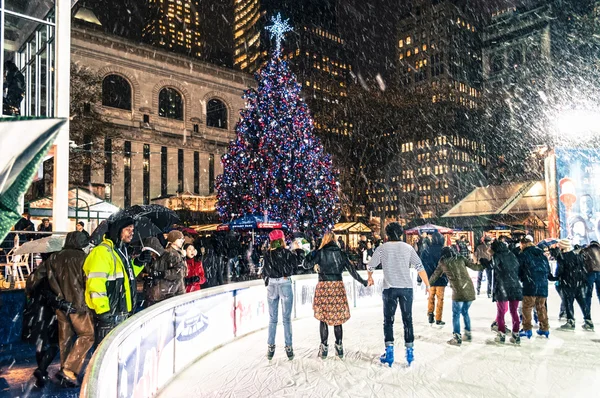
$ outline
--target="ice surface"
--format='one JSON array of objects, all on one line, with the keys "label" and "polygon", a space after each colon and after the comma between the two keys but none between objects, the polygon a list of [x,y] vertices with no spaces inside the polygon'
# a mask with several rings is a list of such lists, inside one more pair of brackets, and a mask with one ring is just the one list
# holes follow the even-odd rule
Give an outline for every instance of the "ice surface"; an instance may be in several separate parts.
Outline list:
[{"label": "ice surface", "polygon": [[[344,343],[346,358],[342,361],[333,355],[333,331],[330,331],[330,357],[323,361],[317,357],[319,341],[318,321],[310,317],[293,322],[295,359],[288,362],[283,347],[283,328],[278,327],[276,356],[271,363],[265,358],[267,331],[263,330],[240,339],[211,353],[192,365],[164,389],[160,397],[202,396],[235,397],[488,397],[583,397],[596,396],[600,390],[600,338],[598,334],[581,330],[581,312],[576,305],[577,328],[575,332],[563,332],[556,330],[560,325],[558,315],[560,300],[552,284],[548,306],[550,318],[551,334],[549,340],[535,336],[531,340],[523,339],[520,348],[508,343],[504,346],[490,344],[494,336],[489,327],[495,316],[495,303],[481,294],[470,309],[473,331],[473,342],[455,348],[445,343],[451,336],[451,290],[446,289],[443,320],[448,323],[442,328],[432,327],[427,323],[425,300],[416,301],[413,308],[415,332],[415,361],[409,369],[405,365],[400,312],[397,313],[395,330],[397,363],[391,369],[380,365],[378,358],[383,352],[382,307],[351,311],[353,316],[344,326]],[[599,300],[594,296],[591,316],[600,316]]]}]

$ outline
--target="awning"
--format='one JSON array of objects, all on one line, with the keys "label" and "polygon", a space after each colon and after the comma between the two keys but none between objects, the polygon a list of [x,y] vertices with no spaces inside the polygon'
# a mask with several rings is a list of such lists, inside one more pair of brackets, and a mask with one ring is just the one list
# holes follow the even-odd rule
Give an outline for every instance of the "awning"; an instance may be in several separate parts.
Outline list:
[{"label": "awning", "polygon": [[[114,213],[119,211],[120,208],[98,197],[88,190],[83,188],[74,187],[68,191],[69,204],[68,217],[82,219],[105,219]],[[29,211],[32,217],[52,217],[53,199],[50,197],[45,197],[33,201],[29,203]]]},{"label": "awning", "polygon": [[534,214],[541,218],[545,218],[547,213],[546,200],[546,189],[544,181],[529,181],[531,182],[513,183],[496,186],[480,187],[475,189],[461,201],[442,216],[443,218],[456,217],[483,216],[488,215],[511,214]]},{"label": "awning", "polygon": [[195,230],[199,233],[206,232],[210,232],[217,231],[217,227],[221,224],[210,224],[206,225],[197,225],[191,226],[189,227]]},{"label": "awning", "polygon": [[344,223],[338,223],[334,225],[334,232],[355,233],[367,233],[372,232],[371,229],[364,224],[359,222],[348,222]]}]

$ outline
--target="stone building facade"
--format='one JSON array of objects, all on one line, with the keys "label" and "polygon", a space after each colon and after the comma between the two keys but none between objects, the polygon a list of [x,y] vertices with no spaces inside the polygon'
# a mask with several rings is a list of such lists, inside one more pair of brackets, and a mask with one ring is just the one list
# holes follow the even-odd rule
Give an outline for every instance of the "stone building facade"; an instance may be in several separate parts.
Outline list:
[{"label": "stone building facade", "polygon": [[102,104],[96,104],[111,127],[118,130],[118,142],[105,142],[103,147],[91,151],[94,156],[105,156],[105,167],[94,167],[90,173],[90,185],[97,187],[104,185],[106,199],[119,207],[149,203],[157,199],[183,193],[205,196],[214,194],[214,180],[222,170],[220,158],[235,135],[235,126],[239,116],[239,110],[244,107],[243,91],[256,83],[251,76],[241,72],[223,68],[107,34],[86,25],[74,23],[72,31],[72,63],[97,72],[103,80]]}]

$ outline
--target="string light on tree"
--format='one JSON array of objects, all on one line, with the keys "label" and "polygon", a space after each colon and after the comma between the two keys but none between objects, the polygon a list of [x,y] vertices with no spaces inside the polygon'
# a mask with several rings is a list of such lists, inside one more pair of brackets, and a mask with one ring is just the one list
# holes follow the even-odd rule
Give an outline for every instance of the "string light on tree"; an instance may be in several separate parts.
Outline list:
[{"label": "string light on tree", "polygon": [[223,174],[217,177],[217,210],[224,221],[229,221],[233,215],[266,215],[270,219],[284,222],[293,230],[312,230],[318,233],[324,230],[332,229],[340,214],[338,186],[330,155],[326,154],[318,138],[313,135],[313,120],[307,105],[300,97],[301,86],[284,61],[279,56],[281,39],[292,28],[278,15],[269,29],[278,46],[270,59],[255,76],[258,83],[257,89],[249,88],[244,95],[246,103],[236,128],[237,138],[230,143],[227,153],[222,157]]}]

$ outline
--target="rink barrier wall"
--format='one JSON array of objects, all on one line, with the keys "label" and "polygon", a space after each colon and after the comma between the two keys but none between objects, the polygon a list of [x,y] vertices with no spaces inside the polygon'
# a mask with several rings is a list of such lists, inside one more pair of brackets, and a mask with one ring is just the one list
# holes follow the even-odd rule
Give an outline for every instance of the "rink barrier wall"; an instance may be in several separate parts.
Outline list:
[{"label": "rink barrier wall", "polygon": [[[98,347],[89,363],[80,394],[82,398],[102,397],[137,398],[154,396],[185,368],[213,350],[247,334],[266,328],[269,320],[266,288],[262,280],[230,284],[186,294],[166,300],[138,313],[112,331]],[[364,287],[347,274],[343,276],[350,306],[355,308],[382,306],[383,272],[377,269],[373,275],[375,284],[371,287]],[[292,276],[294,296],[293,320],[313,316],[312,302],[317,282],[317,274]],[[425,295],[416,294],[414,299],[424,299]],[[412,274],[416,288],[416,272]],[[366,271],[361,271],[363,278],[367,278]]]}]

